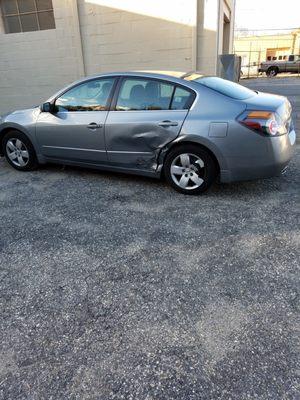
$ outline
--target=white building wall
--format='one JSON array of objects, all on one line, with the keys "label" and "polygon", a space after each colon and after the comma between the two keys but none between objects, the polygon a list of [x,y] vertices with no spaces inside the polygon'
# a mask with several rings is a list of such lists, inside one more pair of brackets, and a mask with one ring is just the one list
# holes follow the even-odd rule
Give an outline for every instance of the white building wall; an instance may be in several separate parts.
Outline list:
[{"label": "white building wall", "polygon": [[197,45],[196,70],[204,74],[216,74],[216,63],[218,39],[218,16],[219,0],[198,0],[198,8],[197,41]]},{"label": "white building wall", "polygon": [[86,69],[87,74],[92,74],[104,71],[110,71],[134,69],[144,69],[177,70],[184,71],[192,69],[193,34],[196,23],[196,6],[197,0],[154,0],[150,1],[134,0],[79,0],[79,14],[83,44]]}]

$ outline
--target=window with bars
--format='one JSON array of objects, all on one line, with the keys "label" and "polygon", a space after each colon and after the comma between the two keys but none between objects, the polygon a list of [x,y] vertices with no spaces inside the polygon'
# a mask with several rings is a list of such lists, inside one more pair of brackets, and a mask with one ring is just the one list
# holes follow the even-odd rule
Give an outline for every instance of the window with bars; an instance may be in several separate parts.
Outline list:
[{"label": "window with bars", "polygon": [[0,0],[1,11],[4,24],[5,33],[13,33],[33,31],[52,29],[55,29],[55,22],[53,10],[52,0]]}]

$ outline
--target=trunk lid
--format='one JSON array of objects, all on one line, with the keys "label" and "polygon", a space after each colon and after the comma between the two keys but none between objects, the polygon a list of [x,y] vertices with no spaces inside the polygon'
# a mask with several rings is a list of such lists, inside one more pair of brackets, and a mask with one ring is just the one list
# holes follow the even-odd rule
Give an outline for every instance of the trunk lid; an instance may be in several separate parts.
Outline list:
[{"label": "trunk lid", "polygon": [[274,111],[288,100],[285,97],[273,94],[267,93],[257,92],[257,95],[251,97],[244,100],[247,109],[257,109]]},{"label": "trunk lid", "polygon": [[246,104],[246,110],[256,110],[271,111],[275,113],[280,119],[282,124],[286,129],[286,133],[288,133],[293,129],[292,116],[292,109],[291,105],[289,101],[286,97],[267,93],[258,92],[257,95],[247,99],[244,101]]},{"label": "trunk lid", "polygon": [[254,96],[245,100],[247,110],[260,110],[271,111],[275,112],[281,119],[284,124],[291,121],[292,108],[290,103],[286,97],[273,94],[258,92],[257,96]]}]

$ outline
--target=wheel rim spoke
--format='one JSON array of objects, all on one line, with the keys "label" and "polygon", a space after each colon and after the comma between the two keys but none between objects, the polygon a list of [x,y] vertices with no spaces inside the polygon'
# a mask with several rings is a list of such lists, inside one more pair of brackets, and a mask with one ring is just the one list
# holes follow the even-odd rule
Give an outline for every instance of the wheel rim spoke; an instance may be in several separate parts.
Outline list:
[{"label": "wheel rim spoke", "polygon": [[27,158],[28,159],[29,158],[29,154],[27,150],[22,150],[21,152],[22,158]]},{"label": "wheel rim spoke", "polygon": [[189,181],[189,177],[185,175],[182,175],[179,181],[179,183],[180,187],[185,188],[187,187]]},{"label": "wheel rim spoke", "polygon": [[188,167],[190,164],[190,158],[188,154],[181,154],[180,157],[180,161],[183,167]]},{"label": "wheel rim spoke", "polygon": [[22,142],[18,139],[16,141],[15,147],[16,145],[17,149],[21,150],[22,146]]},{"label": "wheel rim spoke", "polygon": [[18,156],[18,162],[21,167],[26,165],[25,161],[23,160],[22,156]]},{"label": "wheel rim spoke", "polygon": [[8,152],[8,156],[11,160],[15,160],[17,157],[16,153],[13,151],[9,153]]},{"label": "wheel rim spoke", "polygon": [[195,172],[191,177],[190,175],[190,179],[197,185],[200,186],[204,181],[203,179],[199,177]]},{"label": "wheel rim spoke", "polygon": [[13,143],[14,142],[8,141],[7,144],[7,146],[9,149],[10,150],[13,152],[15,151],[15,147]]},{"label": "wheel rim spoke", "polygon": [[171,168],[171,173],[177,175],[181,175],[185,172],[183,172],[183,167],[177,166],[178,165],[173,165]]},{"label": "wheel rim spoke", "polygon": [[194,163],[200,166],[200,168],[204,168],[204,163],[202,159],[199,159]]}]

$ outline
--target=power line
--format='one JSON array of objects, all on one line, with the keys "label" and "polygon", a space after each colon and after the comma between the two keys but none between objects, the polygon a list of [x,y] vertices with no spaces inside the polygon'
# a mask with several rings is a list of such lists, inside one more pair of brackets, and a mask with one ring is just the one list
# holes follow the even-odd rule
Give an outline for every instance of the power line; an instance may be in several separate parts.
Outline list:
[{"label": "power line", "polygon": [[259,29],[243,28],[237,29],[239,28],[235,28],[235,31],[247,31],[245,32],[250,31],[272,31],[289,30],[295,30],[300,29],[300,27],[295,27],[297,28],[293,27],[295,28],[281,28],[275,29],[277,28],[267,29],[263,28]]}]

